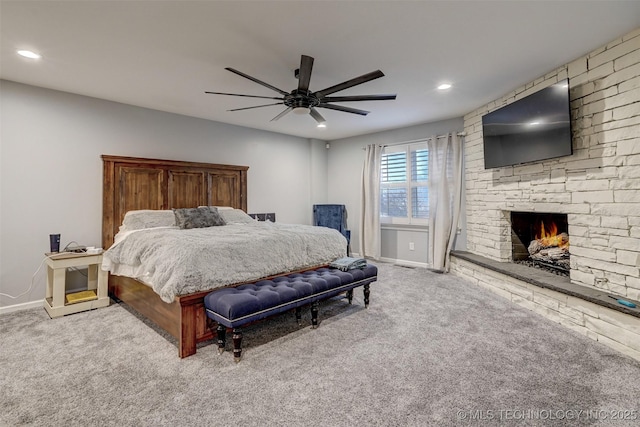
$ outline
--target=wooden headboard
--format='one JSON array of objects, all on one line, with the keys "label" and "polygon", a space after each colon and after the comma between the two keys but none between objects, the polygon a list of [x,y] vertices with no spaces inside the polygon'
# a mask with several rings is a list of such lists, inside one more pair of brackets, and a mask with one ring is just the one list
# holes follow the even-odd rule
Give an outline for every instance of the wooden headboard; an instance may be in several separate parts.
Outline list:
[{"label": "wooden headboard", "polygon": [[227,206],[247,210],[247,166],[224,165],[192,162],[101,155],[103,162],[103,213],[102,246],[105,250],[110,247],[127,211],[145,209],[166,209],[205,206]]}]

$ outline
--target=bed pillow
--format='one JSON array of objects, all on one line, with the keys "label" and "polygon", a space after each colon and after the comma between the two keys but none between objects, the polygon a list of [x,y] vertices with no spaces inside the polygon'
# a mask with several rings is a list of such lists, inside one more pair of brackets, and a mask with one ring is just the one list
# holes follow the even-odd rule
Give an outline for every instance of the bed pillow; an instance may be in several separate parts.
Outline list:
[{"label": "bed pillow", "polygon": [[220,215],[217,209],[208,207],[201,207],[197,208],[188,208],[174,209],[173,212],[175,216],[175,221],[179,228],[184,229],[202,228],[214,226],[221,226],[226,224],[224,220]]},{"label": "bed pillow", "polygon": [[159,227],[175,226],[176,224],[175,214],[170,210],[135,210],[126,212],[121,229],[122,228],[128,231]]},{"label": "bed pillow", "polygon": [[228,224],[241,224],[252,223],[256,221],[241,209],[228,209],[226,210],[220,210],[219,213],[224,220]]}]

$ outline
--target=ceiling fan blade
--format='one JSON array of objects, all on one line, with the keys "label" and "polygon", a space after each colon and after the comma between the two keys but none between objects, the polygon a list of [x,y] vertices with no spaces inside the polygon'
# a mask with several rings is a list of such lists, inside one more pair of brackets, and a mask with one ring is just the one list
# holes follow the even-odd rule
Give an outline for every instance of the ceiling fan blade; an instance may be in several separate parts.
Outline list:
[{"label": "ceiling fan blade", "polygon": [[367,82],[385,76],[380,70],[377,70],[363,75],[344,82],[328,88],[315,92],[314,95],[319,98],[322,98],[327,95]]},{"label": "ceiling fan blade", "polygon": [[317,106],[318,107],[325,108],[345,112],[362,115],[365,116],[370,112],[368,111],[363,110],[342,106],[322,103]]},{"label": "ceiling fan blade", "polygon": [[326,121],[322,115],[314,108],[312,107],[310,110],[309,114],[320,124],[325,123]]},{"label": "ceiling fan blade", "polygon": [[225,69],[234,73],[257,83],[277,92],[278,92],[283,95],[288,95],[289,93],[282,90],[251,76],[229,67],[225,68]]},{"label": "ceiling fan blade", "polygon": [[217,92],[205,91],[206,94],[216,94],[221,95],[236,96],[247,97],[256,98],[269,99],[282,100],[283,98],[274,97],[260,96],[251,95],[239,94],[227,93]]},{"label": "ceiling fan blade", "polygon": [[299,91],[307,92],[309,87],[310,80],[313,66],[314,58],[310,57],[311,56],[302,55],[298,76],[299,81],[298,88]]},{"label": "ceiling fan blade", "polygon": [[270,120],[272,121],[276,121],[294,109],[291,107],[289,107],[283,111],[272,119]]},{"label": "ceiling fan blade", "polygon": [[353,96],[331,97],[325,97],[321,100],[324,102],[340,102],[363,101],[386,100],[396,100],[396,95],[394,94],[383,95],[367,95]]},{"label": "ceiling fan blade", "polygon": [[264,107],[278,105],[283,105],[284,103],[285,102],[281,102],[277,103],[269,104],[255,106],[239,108],[227,110],[228,111],[235,111],[246,110],[251,109]]}]

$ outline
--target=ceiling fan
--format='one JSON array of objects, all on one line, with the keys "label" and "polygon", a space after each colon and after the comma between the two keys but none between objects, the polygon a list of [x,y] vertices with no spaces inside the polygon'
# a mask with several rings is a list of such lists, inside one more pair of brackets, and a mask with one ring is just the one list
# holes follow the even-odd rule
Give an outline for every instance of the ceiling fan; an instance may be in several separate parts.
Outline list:
[{"label": "ceiling fan", "polygon": [[295,70],[295,77],[299,80],[297,88],[289,92],[280,89],[251,76],[229,67],[225,69],[279,93],[283,97],[273,97],[205,91],[208,94],[226,95],[277,100],[281,102],[234,109],[227,111],[237,111],[284,104],[287,108],[270,121],[276,121],[290,112],[301,114],[309,114],[320,124],[324,124],[326,120],[315,108],[324,108],[366,116],[369,111],[331,104],[335,102],[369,101],[378,100],[396,100],[396,94],[377,95],[327,96],[334,93],[385,76],[379,69],[316,92],[310,92],[309,86],[314,59],[313,57],[302,55],[299,69]]}]

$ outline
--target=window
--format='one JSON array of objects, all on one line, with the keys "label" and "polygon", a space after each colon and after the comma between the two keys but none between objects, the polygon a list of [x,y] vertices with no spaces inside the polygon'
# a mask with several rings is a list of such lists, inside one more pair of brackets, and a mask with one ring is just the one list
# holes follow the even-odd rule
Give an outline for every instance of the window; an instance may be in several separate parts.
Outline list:
[{"label": "window", "polygon": [[381,181],[380,185],[381,203],[381,223],[400,224],[427,225],[429,212],[429,198],[427,185],[428,177],[429,154],[426,142],[420,143],[385,147],[381,160]]}]

